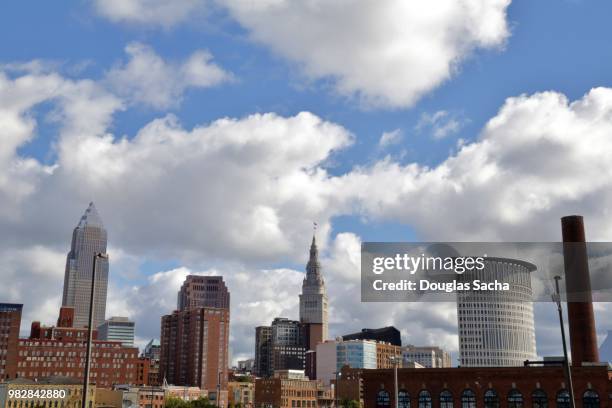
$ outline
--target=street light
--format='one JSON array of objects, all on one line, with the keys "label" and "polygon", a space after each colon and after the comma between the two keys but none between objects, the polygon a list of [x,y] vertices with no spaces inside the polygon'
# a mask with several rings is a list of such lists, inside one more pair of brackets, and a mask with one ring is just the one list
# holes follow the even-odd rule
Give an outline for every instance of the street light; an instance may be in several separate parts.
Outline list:
[{"label": "street light", "polygon": [[396,356],[389,356],[389,360],[393,363],[394,367],[394,390],[395,408],[399,408],[399,401],[398,382],[398,375],[397,371],[398,361],[398,357]]},{"label": "street light", "polygon": [[94,253],[93,258],[92,272],[91,289],[88,322],[88,337],[86,351],[86,357],[84,377],[83,392],[82,403],[81,408],[88,408],[87,401],[88,397],[89,379],[90,373],[91,353],[93,330],[94,298],[97,267],[97,259],[108,259],[108,255],[101,253]]},{"label": "street light", "polygon": [[339,406],[339,392],[338,394],[339,386],[339,379],[341,376],[341,371],[337,371],[333,374],[335,374],[335,380],[336,378],[335,385],[334,393],[335,401],[335,407],[338,408]]},{"label": "street light", "polygon": [[555,287],[556,291],[552,296],[553,301],[557,304],[561,333],[564,357],[564,372],[568,390],[570,402],[570,408],[574,408],[575,407],[573,386],[571,376],[571,370],[568,358],[568,354],[567,350],[564,326],[560,292],[559,286],[560,276],[554,276],[555,283]]}]

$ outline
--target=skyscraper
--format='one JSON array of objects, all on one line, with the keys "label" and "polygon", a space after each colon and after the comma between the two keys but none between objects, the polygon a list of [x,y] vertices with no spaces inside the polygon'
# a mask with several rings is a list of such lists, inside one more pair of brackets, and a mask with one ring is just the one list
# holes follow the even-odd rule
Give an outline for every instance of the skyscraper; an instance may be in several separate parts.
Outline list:
[{"label": "skyscraper", "polygon": [[310,256],[306,268],[306,275],[303,281],[302,292],[300,295],[300,321],[304,326],[306,342],[306,346],[308,350],[315,350],[317,344],[327,339],[328,335],[328,300],[325,285],[321,271],[321,266],[318,259],[318,251],[314,235],[310,249]]},{"label": "skyscraper", "polygon": [[103,324],[98,327],[98,337],[100,340],[113,341],[121,341],[122,345],[128,347],[134,347],[135,327],[135,323],[126,317],[119,317],[115,316],[110,319],[106,320]]},{"label": "skyscraper", "polygon": [[512,290],[502,292],[492,291],[465,291],[458,293],[457,298],[460,356],[460,365],[464,367],[491,366],[497,367],[506,366],[522,366],[525,360],[534,360],[536,356],[532,290],[530,273],[536,269],[535,265],[520,260],[488,257],[485,261],[485,268],[480,271],[474,270],[460,275],[459,281],[470,281],[477,279],[486,282],[496,280],[509,283]]},{"label": "skyscraper", "polygon": [[271,352],[272,346],[272,326],[256,326],[255,353],[255,375],[262,377],[270,377],[272,374]]},{"label": "skyscraper", "polygon": [[188,275],[178,294],[177,305],[177,310],[184,310],[197,307],[209,307],[230,309],[230,294],[221,276],[210,276]]},{"label": "skyscraper", "polygon": [[[100,253],[106,255],[107,239],[107,234],[93,201],[89,206],[73,231],[71,249],[67,256],[63,293],[62,306],[69,306],[74,308],[74,327],[81,327],[86,326],[88,322],[89,306],[91,291],[91,283],[94,255]],[[94,310],[93,327],[96,328],[105,321],[105,317],[109,266],[107,258],[97,258],[96,281],[94,297]]]}]

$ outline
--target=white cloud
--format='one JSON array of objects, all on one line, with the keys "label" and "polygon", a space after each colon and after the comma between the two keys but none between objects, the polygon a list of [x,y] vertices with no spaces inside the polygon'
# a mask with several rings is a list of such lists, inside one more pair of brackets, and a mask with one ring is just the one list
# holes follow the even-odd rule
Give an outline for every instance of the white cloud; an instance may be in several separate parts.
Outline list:
[{"label": "white cloud", "polygon": [[429,129],[433,138],[436,139],[441,139],[458,132],[462,128],[465,123],[465,121],[445,110],[439,110],[432,114],[426,112],[422,114],[415,128],[418,131],[422,131],[425,129]]},{"label": "white cloud", "polygon": [[204,0],[174,0],[170,1],[164,0],[94,0],[97,11],[103,16],[114,22],[120,22],[150,25],[157,25],[166,28],[173,26],[191,17],[204,7]]},{"label": "white cloud", "polygon": [[374,2],[367,0],[350,0],[332,1],[320,0],[300,1],[282,0],[262,1],[240,0],[224,0],[218,2],[227,6],[233,16],[249,30],[253,39],[268,46],[279,54],[299,64],[309,78],[332,78],[338,94],[359,97],[365,105],[399,108],[411,106],[420,98],[451,77],[460,64],[473,49],[502,46],[509,34],[506,19],[506,10],[511,0],[457,0],[415,1],[393,0]]},{"label": "white cloud", "polygon": [[403,135],[401,129],[395,129],[395,130],[384,132],[381,136],[378,144],[380,148],[385,148],[391,145],[397,144],[401,142]]},{"label": "white cloud", "polygon": [[149,46],[134,42],[127,45],[125,50],[130,60],[125,64],[119,64],[109,71],[106,76],[106,81],[115,92],[132,102],[160,109],[177,106],[180,102],[186,89],[191,88],[209,88],[231,80],[233,76],[212,62],[213,57],[208,51],[200,50],[195,52],[184,61],[179,63],[166,61]]}]

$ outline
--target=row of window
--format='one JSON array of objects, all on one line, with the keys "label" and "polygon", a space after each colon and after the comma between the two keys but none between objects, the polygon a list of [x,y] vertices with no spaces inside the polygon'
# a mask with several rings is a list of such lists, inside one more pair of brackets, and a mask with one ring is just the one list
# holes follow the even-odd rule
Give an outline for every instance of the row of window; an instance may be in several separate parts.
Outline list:
[{"label": "row of window", "polygon": [[[518,389],[514,389],[509,391],[506,399],[508,408],[523,408],[525,405],[525,399],[522,393]],[[582,398],[583,408],[600,408],[600,400],[599,395],[595,390],[589,389],[583,393]],[[545,391],[541,389],[537,389],[531,393],[531,406],[534,408],[548,408],[548,396]],[[458,407],[463,408],[476,408],[476,395],[474,391],[470,389],[465,389],[462,393]],[[499,408],[500,404],[500,397],[496,390],[490,389],[484,393],[484,408]],[[417,400],[417,408],[432,408],[432,398],[431,393],[427,390],[421,390],[418,395]],[[565,389],[561,389],[556,394],[555,400],[557,408],[570,408],[570,403],[569,392]],[[454,397],[450,390],[443,390],[439,395],[440,408],[454,408]],[[382,389],[377,393],[376,404],[377,408],[383,408],[390,407],[391,399],[391,394],[386,390]],[[398,391],[398,403],[399,408],[411,408],[411,403],[410,394],[405,390]]]}]

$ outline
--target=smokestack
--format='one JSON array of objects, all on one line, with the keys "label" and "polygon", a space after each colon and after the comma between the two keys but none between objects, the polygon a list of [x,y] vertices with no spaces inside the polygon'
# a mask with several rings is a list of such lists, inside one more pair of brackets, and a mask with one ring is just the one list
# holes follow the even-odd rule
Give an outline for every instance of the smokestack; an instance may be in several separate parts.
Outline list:
[{"label": "smokestack", "polygon": [[599,362],[591,289],[583,216],[572,215],[561,218],[564,255],[565,279],[570,337],[572,364],[578,366],[585,362]]}]

